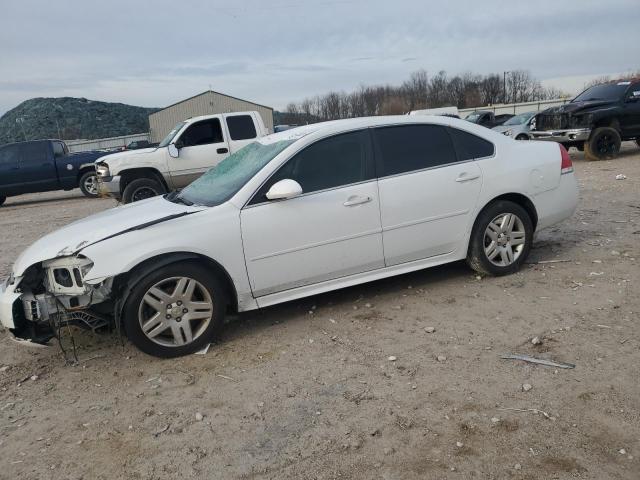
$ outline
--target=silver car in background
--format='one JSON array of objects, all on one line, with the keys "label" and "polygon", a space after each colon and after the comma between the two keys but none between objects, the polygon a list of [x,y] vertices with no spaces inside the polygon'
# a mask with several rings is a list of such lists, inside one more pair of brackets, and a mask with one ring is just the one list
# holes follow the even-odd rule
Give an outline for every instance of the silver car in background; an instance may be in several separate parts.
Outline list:
[{"label": "silver car in background", "polygon": [[531,138],[529,132],[531,128],[531,123],[535,116],[539,112],[533,111],[520,114],[513,117],[506,121],[504,124],[494,127],[493,130],[515,139],[516,140],[530,140]]}]

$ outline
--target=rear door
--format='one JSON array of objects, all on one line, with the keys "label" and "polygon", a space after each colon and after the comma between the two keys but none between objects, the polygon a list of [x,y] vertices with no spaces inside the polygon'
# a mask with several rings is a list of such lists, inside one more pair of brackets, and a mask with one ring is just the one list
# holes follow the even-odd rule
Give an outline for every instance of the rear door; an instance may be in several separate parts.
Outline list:
[{"label": "rear door", "polygon": [[482,180],[480,167],[471,159],[459,159],[450,134],[446,127],[440,125],[416,124],[373,128],[374,145],[379,182],[381,217],[385,258],[385,264],[389,266],[451,253],[464,237],[481,188]]},{"label": "rear door", "polygon": [[58,185],[56,165],[49,149],[51,148],[49,142],[41,141],[20,144],[20,153],[18,159],[18,171],[19,177],[23,184],[24,192],[33,192],[57,189]]},{"label": "rear door", "polygon": [[233,153],[241,148],[254,141],[259,135],[256,127],[256,123],[252,114],[248,113],[242,113],[238,114],[226,114],[224,117],[228,134],[228,141],[231,153]]},{"label": "rear door", "polygon": [[189,125],[175,142],[179,149],[179,154],[177,158],[173,158],[167,153],[169,169],[173,184],[177,189],[187,185],[228,156],[229,148],[223,130],[220,116],[199,121]]},{"label": "rear door", "polygon": [[[259,297],[294,288],[384,267],[378,192],[370,150],[370,137],[367,129],[338,135],[317,141],[292,157],[261,187],[241,213],[241,226],[246,265],[254,296]],[[273,184],[282,179],[293,179],[301,185],[303,192],[302,196],[280,201],[268,201],[266,194]]]}]

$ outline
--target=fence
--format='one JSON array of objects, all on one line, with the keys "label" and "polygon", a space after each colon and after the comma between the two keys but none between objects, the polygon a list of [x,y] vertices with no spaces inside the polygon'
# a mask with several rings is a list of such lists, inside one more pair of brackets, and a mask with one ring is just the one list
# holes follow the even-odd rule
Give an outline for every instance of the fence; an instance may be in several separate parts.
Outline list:
[{"label": "fence", "polygon": [[532,111],[540,111],[552,107],[561,105],[570,101],[569,97],[560,99],[546,100],[529,102],[506,104],[500,104],[480,107],[460,109],[459,112],[461,118],[465,118],[469,113],[480,110],[487,111],[491,111],[495,114],[511,114],[515,115]]},{"label": "fence", "polygon": [[145,140],[149,141],[149,133],[141,133],[135,134],[108,138],[89,140],[66,140],[65,142],[69,148],[69,152],[80,152],[92,150],[111,149],[125,146],[133,141]]}]

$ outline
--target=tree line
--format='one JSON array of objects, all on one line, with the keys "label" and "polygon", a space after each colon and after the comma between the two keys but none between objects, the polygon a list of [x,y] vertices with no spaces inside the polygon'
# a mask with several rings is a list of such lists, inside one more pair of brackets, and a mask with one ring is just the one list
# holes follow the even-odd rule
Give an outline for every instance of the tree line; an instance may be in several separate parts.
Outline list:
[{"label": "tree line", "polygon": [[387,85],[377,86],[369,86],[361,85],[357,90],[350,92],[340,92],[332,91],[325,94],[306,98],[298,103],[287,104],[281,123],[302,124],[328,120],[367,116],[403,114],[413,110],[451,106],[462,108],[468,108],[500,103],[513,103],[551,99],[563,96],[563,92],[555,88],[545,87],[526,70],[515,70],[502,75],[496,73],[485,75],[475,74],[470,72],[450,77],[444,70],[431,77],[424,69],[412,73],[408,79],[398,86]]}]

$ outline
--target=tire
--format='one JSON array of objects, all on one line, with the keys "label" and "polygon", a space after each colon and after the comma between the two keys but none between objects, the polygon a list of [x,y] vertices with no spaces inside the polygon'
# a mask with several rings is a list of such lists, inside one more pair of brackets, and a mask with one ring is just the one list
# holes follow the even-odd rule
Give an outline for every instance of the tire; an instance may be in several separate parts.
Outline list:
[{"label": "tire", "polygon": [[[500,200],[490,204],[478,215],[472,231],[467,258],[467,262],[470,267],[481,274],[498,276],[510,274],[518,271],[528,256],[531,249],[534,230],[532,221],[526,210],[519,205],[510,201]],[[502,221],[508,215],[513,219],[511,231]],[[511,258],[509,258],[507,247],[511,253]]]},{"label": "tire", "polygon": [[97,175],[95,171],[88,171],[80,176],[79,183],[79,187],[83,194],[87,197],[92,198],[98,198],[97,179]]},{"label": "tire", "polygon": [[515,140],[524,141],[529,140],[529,139],[528,135],[524,134],[520,134],[515,137]]},{"label": "tire", "polygon": [[621,138],[618,132],[614,128],[608,127],[599,127],[592,132],[589,138],[584,144],[584,150],[585,158],[589,160],[595,161],[615,158],[618,154],[620,150]]},{"label": "tire", "polygon": [[148,178],[140,178],[132,180],[125,188],[122,197],[125,204],[126,204],[160,195],[166,193],[164,186],[156,180]]},{"label": "tire", "polygon": [[[138,349],[150,355],[163,358],[172,358],[193,353],[201,349],[215,338],[223,326],[227,302],[225,291],[219,279],[206,268],[190,262],[181,262],[159,268],[138,281],[125,302],[123,310],[123,324],[127,337]],[[199,302],[196,308],[192,302]],[[192,293],[187,292],[191,285]]]},{"label": "tire", "polygon": [[[636,139],[635,141],[638,147],[640,147],[640,139]],[[0,203],[1,205],[1,201]]]},{"label": "tire", "polygon": [[0,194],[0,207],[5,202],[7,197],[5,196],[1,196]]}]

